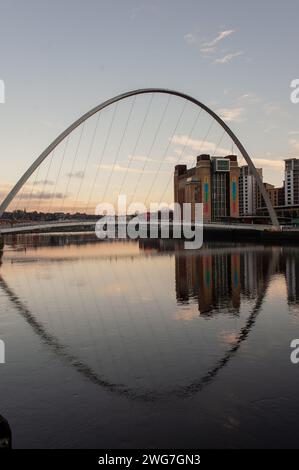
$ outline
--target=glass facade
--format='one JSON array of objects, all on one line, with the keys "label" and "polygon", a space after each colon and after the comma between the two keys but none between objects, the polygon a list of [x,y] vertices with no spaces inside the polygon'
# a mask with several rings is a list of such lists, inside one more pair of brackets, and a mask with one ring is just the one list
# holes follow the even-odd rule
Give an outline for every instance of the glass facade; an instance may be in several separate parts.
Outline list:
[{"label": "glass facade", "polygon": [[212,176],[212,217],[214,221],[222,217],[226,217],[228,214],[227,208],[228,204],[227,197],[228,197],[227,184],[227,173],[213,173]]}]

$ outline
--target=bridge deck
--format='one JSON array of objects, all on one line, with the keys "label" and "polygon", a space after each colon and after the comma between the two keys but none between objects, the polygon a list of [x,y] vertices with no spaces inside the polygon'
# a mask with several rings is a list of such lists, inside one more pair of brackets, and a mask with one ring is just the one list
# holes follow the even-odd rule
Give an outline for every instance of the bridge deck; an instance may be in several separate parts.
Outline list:
[{"label": "bridge deck", "polygon": [[[53,228],[57,229],[81,227],[90,227],[94,228],[96,224],[96,221],[81,221],[75,220],[77,221],[59,222],[54,222],[30,224],[23,224],[11,226],[4,226],[0,228],[0,233],[4,235],[7,234],[32,232],[37,231],[43,231],[52,230]],[[276,230],[276,228],[272,226],[268,225],[246,224],[232,224],[208,223],[203,226],[204,229],[227,230],[251,230],[260,232]],[[140,223],[140,226],[149,226],[149,221],[144,223]],[[158,224],[161,228],[164,225],[160,223]],[[174,227],[170,222],[170,228]],[[119,226],[122,224],[117,224],[115,225]]]}]

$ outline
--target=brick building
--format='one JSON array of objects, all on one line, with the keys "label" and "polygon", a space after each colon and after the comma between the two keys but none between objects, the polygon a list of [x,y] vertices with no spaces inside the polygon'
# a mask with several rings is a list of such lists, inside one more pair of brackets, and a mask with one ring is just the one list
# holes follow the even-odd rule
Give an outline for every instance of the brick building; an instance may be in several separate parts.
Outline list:
[{"label": "brick building", "polygon": [[174,180],[174,200],[179,203],[190,202],[192,205],[192,217],[194,220],[194,203],[203,203],[203,214],[205,222],[220,221],[232,217],[234,218],[239,216],[239,187],[238,183],[239,173],[239,168],[236,155],[229,155],[225,157],[211,157],[210,155],[204,154],[197,157],[196,166],[187,170],[187,165],[178,165],[175,167]]}]

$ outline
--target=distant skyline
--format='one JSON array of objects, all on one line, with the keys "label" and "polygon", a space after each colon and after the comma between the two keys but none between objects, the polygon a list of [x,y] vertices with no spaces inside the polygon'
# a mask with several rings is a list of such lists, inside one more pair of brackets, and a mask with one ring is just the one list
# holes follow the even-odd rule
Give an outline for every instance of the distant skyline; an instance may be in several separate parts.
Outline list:
[{"label": "distant skyline", "polygon": [[[0,144],[1,166],[0,199],[48,144],[77,117],[104,100],[130,89],[149,87],[162,87],[180,90],[197,98],[219,113],[232,128],[245,146],[257,167],[263,167],[265,181],[277,185],[283,184],[283,158],[299,157],[299,106],[290,102],[290,82],[299,76],[296,48],[299,39],[298,22],[299,5],[297,1],[277,2],[197,1],[158,0],[136,1],[54,0],[50,2],[12,0],[6,1],[0,0],[0,78],[5,82],[5,104],[0,104]],[[187,134],[180,132],[175,137],[179,146]],[[196,155],[196,135],[188,153]],[[124,164],[120,164],[117,171],[122,174]]]}]

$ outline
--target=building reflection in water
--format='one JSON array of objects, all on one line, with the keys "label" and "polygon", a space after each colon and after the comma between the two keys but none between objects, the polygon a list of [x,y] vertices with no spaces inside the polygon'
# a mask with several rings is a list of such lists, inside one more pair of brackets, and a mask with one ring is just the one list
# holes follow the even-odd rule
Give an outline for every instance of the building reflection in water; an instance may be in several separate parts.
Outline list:
[{"label": "building reflection in water", "polygon": [[[128,380],[128,386],[124,387],[125,381],[116,381],[114,376],[108,380],[105,374],[89,365],[89,357],[82,359],[73,353],[69,353],[60,332],[50,333],[47,329],[50,323],[46,321],[44,326],[40,309],[37,318],[4,279],[0,277],[1,288],[26,321],[48,346],[61,358],[94,383],[109,391],[134,399],[151,400],[172,396],[185,397],[196,393],[212,381],[237,352],[240,346],[253,328],[266,294],[271,278],[276,275],[284,276],[287,286],[288,304],[292,306],[292,312],[298,307],[299,293],[297,263],[299,252],[298,248],[255,245],[206,244],[198,251],[184,251],[182,242],[167,240],[149,240],[113,242],[100,242],[96,239],[77,234],[65,236],[36,236],[29,240],[26,256],[29,260],[29,252],[42,247],[38,253],[39,259],[69,260],[78,255],[78,250],[68,249],[67,254],[59,248],[64,245],[83,245],[80,256],[87,260],[106,257],[101,274],[118,269],[113,284],[118,290],[122,279],[134,268],[141,279],[141,285],[132,277],[133,285],[148,287],[148,272],[138,269],[138,262],[142,264],[148,255],[155,257],[159,253],[164,254],[163,261],[168,257],[168,279],[172,279],[168,292],[174,301],[174,288],[178,305],[192,304],[194,314],[210,318],[219,314],[239,316],[241,304],[248,299],[251,303],[245,325],[239,330],[229,332],[228,348],[210,368],[190,383],[167,389],[151,388],[148,392],[146,379],[143,388],[135,384],[135,372],[132,381]],[[127,292],[122,297],[117,289],[111,297],[107,311],[107,316],[102,317],[108,322],[112,320],[111,310],[114,301],[120,312],[125,311],[122,307],[130,296]],[[119,358],[125,357],[126,350],[119,341],[113,342],[117,336],[112,328],[113,335],[108,336],[115,348],[119,347]],[[129,314],[136,312],[135,323],[141,318],[140,311],[140,305],[135,302],[126,305]],[[137,336],[133,327],[132,336],[129,329],[130,348]],[[152,340],[158,338],[153,336],[150,340],[148,351],[153,362]],[[150,325],[155,327],[155,321],[159,323],[162,316],[158,314]],[[22,240],[15,239],[15,246],[21,250]],[[101,299],[103,303],[109,296],[105,287],[104,293]],[[172,382],[176,383],[178,366],[176,365]],[[140,365],[134,362],[130,370],[135,371]],[[95,301],[95,318],[98,319],[98,305]],[[134,258],[137,262],[135,266],[128,266]],[[149,295],[145,302],[147,306],[156,305],[148,302]],[[162,331],[162,344],[167,345]],[[48,278],[38,278],[47,284]],[[181,333],[180,327],[175,326],[176,332]],[[83,316],[78,316],[77,321],[84,320]],[[190,348],[191,359],[195,350]],[[62,299],[66,296],[62,287]],[[169,314],[173,315],[173,303]],[[99,342],[103,346],[105,351],[105,341]],[[114,308],[114,317],[119,312]],[[124,321],[124,327],[131,324]],[[137,354],[131,360],[139,359]],[[113,258],[115,265],[109,264]],[[120,313],[118,321],[123,321]],[[142,284],[142,272],[145,276]],[[167,323],[167,316],[162,319]],[[219,334],[228,333],[221,330]],[[156,273],[156,265],[152,273]],[[78,273],[80,279],[82,269]],[[109,276],[107,283],[112,281]],[[10,259],[13,263],[13,253]],[[99,267],[99,262],[93,265]],[[22,249],[26,249],[25,242]],[[141,370],[145,369],[142,363]]]},{"label": "building reflection in water", "polygon": [[285,272],[287,288],[287,293],[288,303],[291,309],[295,311],[299,312],[299,255],[298,251],[288,255],[285,262],[286,267]]},{"label": "building reflection in water", "polygon": [[175,258],[176,288],[177,302],[182,303],[189,302],[190,298],[197,299],[199,313],[202,315],[208,315],[217,310],[221,304],[221,310],[225,306],[228,312],[238,312],[240,307],[240,254],[226,253],[208,253],[200,255],[190,255],[178,254]]},{"label": "building reflection in water", "polygon": [[272,263],[271,277],[278,275],[284,276],[287,289],[287,301],[292,312],[299,312],[299,249],[295,246],[270,246],[256,245],[236,246],[221,244],[206,244],[197,252],[183,251],[183,245],[178,242],[167,243],[163,240],[147,241],[140,242],[141,248],[148,251],[153,250],[158,252],[169,251],[175,251],[175,265],[176,297],[179,304],[188,303],[192,300],[197,299],[199,315],[212,315],[225,306],[229,313],[238,313],[241,305],[241,297],[252,301],[260,294],[261,282],[269,273],[269,267]]},{"label": "building reflection in water", "polygon": [[[259,295],[261,282],[269,273],[269,265],[275,263],[270,276],[281,274],[286,280],[288,305],[293,312],[299,311],[299,248],[290,246],[235,245],[215,243],[211,244],[207,243],[198,251],[183,250],[183,242],[178,240],[146,239],[141,239],[136,246],[136,241],[125,240],[126,248],[130,243],[134,252],[136,248],[145,253],[164,253],[175,254],[175,282],[177,303],[182,304],[197,300],[199,314],[209,316],[225,309],[229,313],[238,314],[240,308],[242,295],[245,299],[253,300]],[[26,252],[26,245],[34,249],[42,247],[62,247],[66,245],[73,246],[100,243],[93,233],[71,233],[69,234],[51,234],[47,235],[35,234],[26,235],[26,243],[23,235],[17,235],[6,237],[7,243],[15,249]],[[0,254],[0,266],[1,266],[3,250]],[[111,245],[116,242],[111,241]]]},{"label": "building reflection in water", "polygon": [[204,248],[196,255],[187,255],[183,252],[175,255],[176,296],[178,303],[188,303],[192,299],[197,299],[199,315],[214,315],[218,310],[226,308],[228,313],[238,313],[241,305],[241,296],[250,300],[254,299],[260,292],[261,280],[267,276],[270,263],[273,263],[272,277],[276,275],[284,275],[287,288],[287,299],[289,307],[294,311],[299,311],[299,250],[286,247],[273,247],[265,248],[256,246],[249,249],[235,249],[230,252],[230,248]]}]

